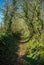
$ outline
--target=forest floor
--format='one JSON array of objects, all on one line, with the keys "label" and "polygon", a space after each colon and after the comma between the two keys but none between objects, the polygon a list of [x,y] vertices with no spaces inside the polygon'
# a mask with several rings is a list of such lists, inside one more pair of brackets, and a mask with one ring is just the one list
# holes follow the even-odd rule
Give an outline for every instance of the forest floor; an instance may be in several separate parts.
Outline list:
[{"label": "forest floor", "polygon": [[[1,50],[3,51],[1,53],[2,55],[1,55],[1,59],[3,59],[1,60],[1,65],[6,65],[6,64],[8,65],[13,63],[14,65],[26,65],[26,64],[24,64],[25,62],[24,62],[25,51],[26,51],[26,43],[18,42],[16,39],[17,42],[14,42],[15,39],[14,38],[13,36],[5,36],[1,38]],[[15,54],[14,54],[14,49],[15,49]],[[13,43],[16,43],[16,44],[13,44]],[[7,44],[7,45],[4,45],[4,44]],[[17,47],[18,44],[18,47]],[[4,50],[3,47],[4,47]],[[4,43],[3,42],[4,42]],[[17,42],[18,42],[18,43]],[[9,43],[9,44],[8,43]],[[8,46],[9,46],[9,47]],[[18,49],[17,48],[18,48]],[[7,49],[7,50],[6,50]],[[17,49],[17,50],[16,50]],[[3,53],[3,54],[2,53]],[[16,54],[16,55],[15,55]],[[15,60],[16,59],[16,60]],[[4,62],[3,62],[4,61]]]}]

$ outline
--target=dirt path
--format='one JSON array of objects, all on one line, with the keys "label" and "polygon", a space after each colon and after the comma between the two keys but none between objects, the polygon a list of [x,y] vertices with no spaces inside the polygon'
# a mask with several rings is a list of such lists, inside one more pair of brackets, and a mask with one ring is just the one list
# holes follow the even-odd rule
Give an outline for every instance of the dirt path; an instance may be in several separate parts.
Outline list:
[{"label": "dirt path", "polygon": [[26,47],[25,49],[25,44],[21,43],[19,45],[19,49],[17,53],[18,54],[17,63],[16,65],[23,65],[23,61],[22,63],[23,58],[21,58],[25,55],[25,51]]},{"label": "dirt path", "polygon": [[25,45],[26,44],[20,43],[18,52],[17,52],[19,57],[23,57],[21,56],[25,55],[25,48],[26,50]]}]

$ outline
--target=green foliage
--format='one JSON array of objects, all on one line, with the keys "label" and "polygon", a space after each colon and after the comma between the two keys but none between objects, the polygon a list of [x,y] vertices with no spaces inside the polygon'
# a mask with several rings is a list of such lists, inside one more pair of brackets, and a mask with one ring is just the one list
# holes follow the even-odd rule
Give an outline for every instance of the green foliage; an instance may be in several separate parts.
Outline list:
[{"label": "green foliage", "polygon": [[[36,60],[37,64],[36,65],[40,64],[38,65],[43,65],[44,63],[44,39],[43,41],[44,34],[42,32],[41,37],[39,41],[38,38],[36,40],[36,36],[31,39],[33,40],[30,40],[27,44],[27,49],[26,54],[28,58],[32,58],[32,59]],[[32,63],[32,65],[33,65],[33,64]]]},{"label": "green foliage", "polygon": [[18,58],[17,52],[19,48],[18,49],[19,42],[22,43],[26,43],[26,52],[24,56],[23,57],[22,61],[22,65],[43,65],[44,63],[44,22],[41,18],[41,14],[40,16],[41,12],[40,13],[41,9],[41,0],[35,0],[37,1],[33,0],[34,1],[30,0],[21,0],[23,1],[19,0],[11,0],[11,3],[9,3],[9,0],[6,0],[5,10],[4,14],[4,18],[3,21],[4,19],[4,24],[5,32],[3,33],[4,32],[0,33],[0,43],[1,57],[1,62],[4,62],[0,64],[4,65],[2,64],[7,65],[14,65],[17,61],[17,56]]},{"label": "green foliage", "polygon": [[1,63],[0,64],[3,65],[1,64],[5,65],[8,64],[6,65],[11,64],[15,64],[16,61],[18,56],[16,53],[18,49],[18,45],[19,41],[18,42],[18,37],[15,36],[15,34],[9,34],[7,35],[8,34],[4,35],[0,38],[0,51],[1,55],[0,53]]},{"label": "green foliage", "polygon": [[5,10],[3,14],[4,14],[3,23],[4,21],[4,26],[5,32],[6,32],[8,28],[9,18],[10,20],[9,15],[9,8],[8,1],[6,0]]}]

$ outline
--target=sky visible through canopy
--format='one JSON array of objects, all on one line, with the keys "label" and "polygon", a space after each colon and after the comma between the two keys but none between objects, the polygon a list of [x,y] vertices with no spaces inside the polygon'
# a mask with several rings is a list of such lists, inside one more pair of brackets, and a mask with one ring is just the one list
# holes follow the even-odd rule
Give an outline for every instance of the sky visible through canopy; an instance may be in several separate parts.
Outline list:
[{"label": "sky visible through canopy", "polygon": [[2,12],[3,7],[4,9],[5,1],[7,0],[0,0],[0,25],[2,22],[3,15]]},{"label": "sky visible through canopy", "polygon": [[[2,23],[3,13],[2,15],[2,10],[1,9],[4,9],[4,7],[6,0],[0,0],[0,20],[0,24]],[[44,0],[42,4],[43,10],[44,8]],[[20,9],[21,11],[21,8]]]},{"label": "sky visible through canopy", "polygon": [[[4,9],[4,6],[6,2],[6,0],[0,0],[0,25],[3,21],[2,17],[3,18],[2,10]],[[18,10],[21,10],[21,7],[19,7]],[[11,1],[12,0],[9,0],[9,4]]]}]

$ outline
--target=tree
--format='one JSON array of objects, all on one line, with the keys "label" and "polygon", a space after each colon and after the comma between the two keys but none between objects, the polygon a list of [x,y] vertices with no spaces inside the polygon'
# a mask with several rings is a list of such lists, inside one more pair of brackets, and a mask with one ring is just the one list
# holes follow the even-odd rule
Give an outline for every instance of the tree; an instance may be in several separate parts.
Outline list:
[{"label": "tree", "polygon": [[24,18],[28,26],[28,28],[30,32],[30,36],[33,36],[34,30],[33,20],[34,14],[34,8],[32,3],[33,2],[28,0],[27,2],[27,0],[23,0],[23,10],[25,14],[25,18]]},{"label": "tree", "polygon": [[4,15],[4,19],[3,17],[4,21],[4,27],[5,31],[7,31],[9,20],[9,8],[8,1],[6,0],[5,8]]},{"label": "tree", "polygon": [[31,1],[27,0],[29,1],[26,0],[23,0],[24,4],[23,2],[23,10],[25,14],[25,19],[27,20],[24,20],[28,23],[29,29],[30,30],[32,37],[34,33],[35,34],[37,31],[40,35],[41,34],[41,30],[43,27],[43,22],[40,17],[41,5],[41,0],[38,0],[34,1],[36,0]]},{"label": "tree", "polygon": [[12,2],[11,0],[12,4],[10,4],[9,13],[10,18],[9,21],[8,26],[9,24],[8,28],[8,31],[11,31],[12,28],[11,27],[13,21],[15,21],[15,17],[16,5],[16,0],[12,0]]}]

